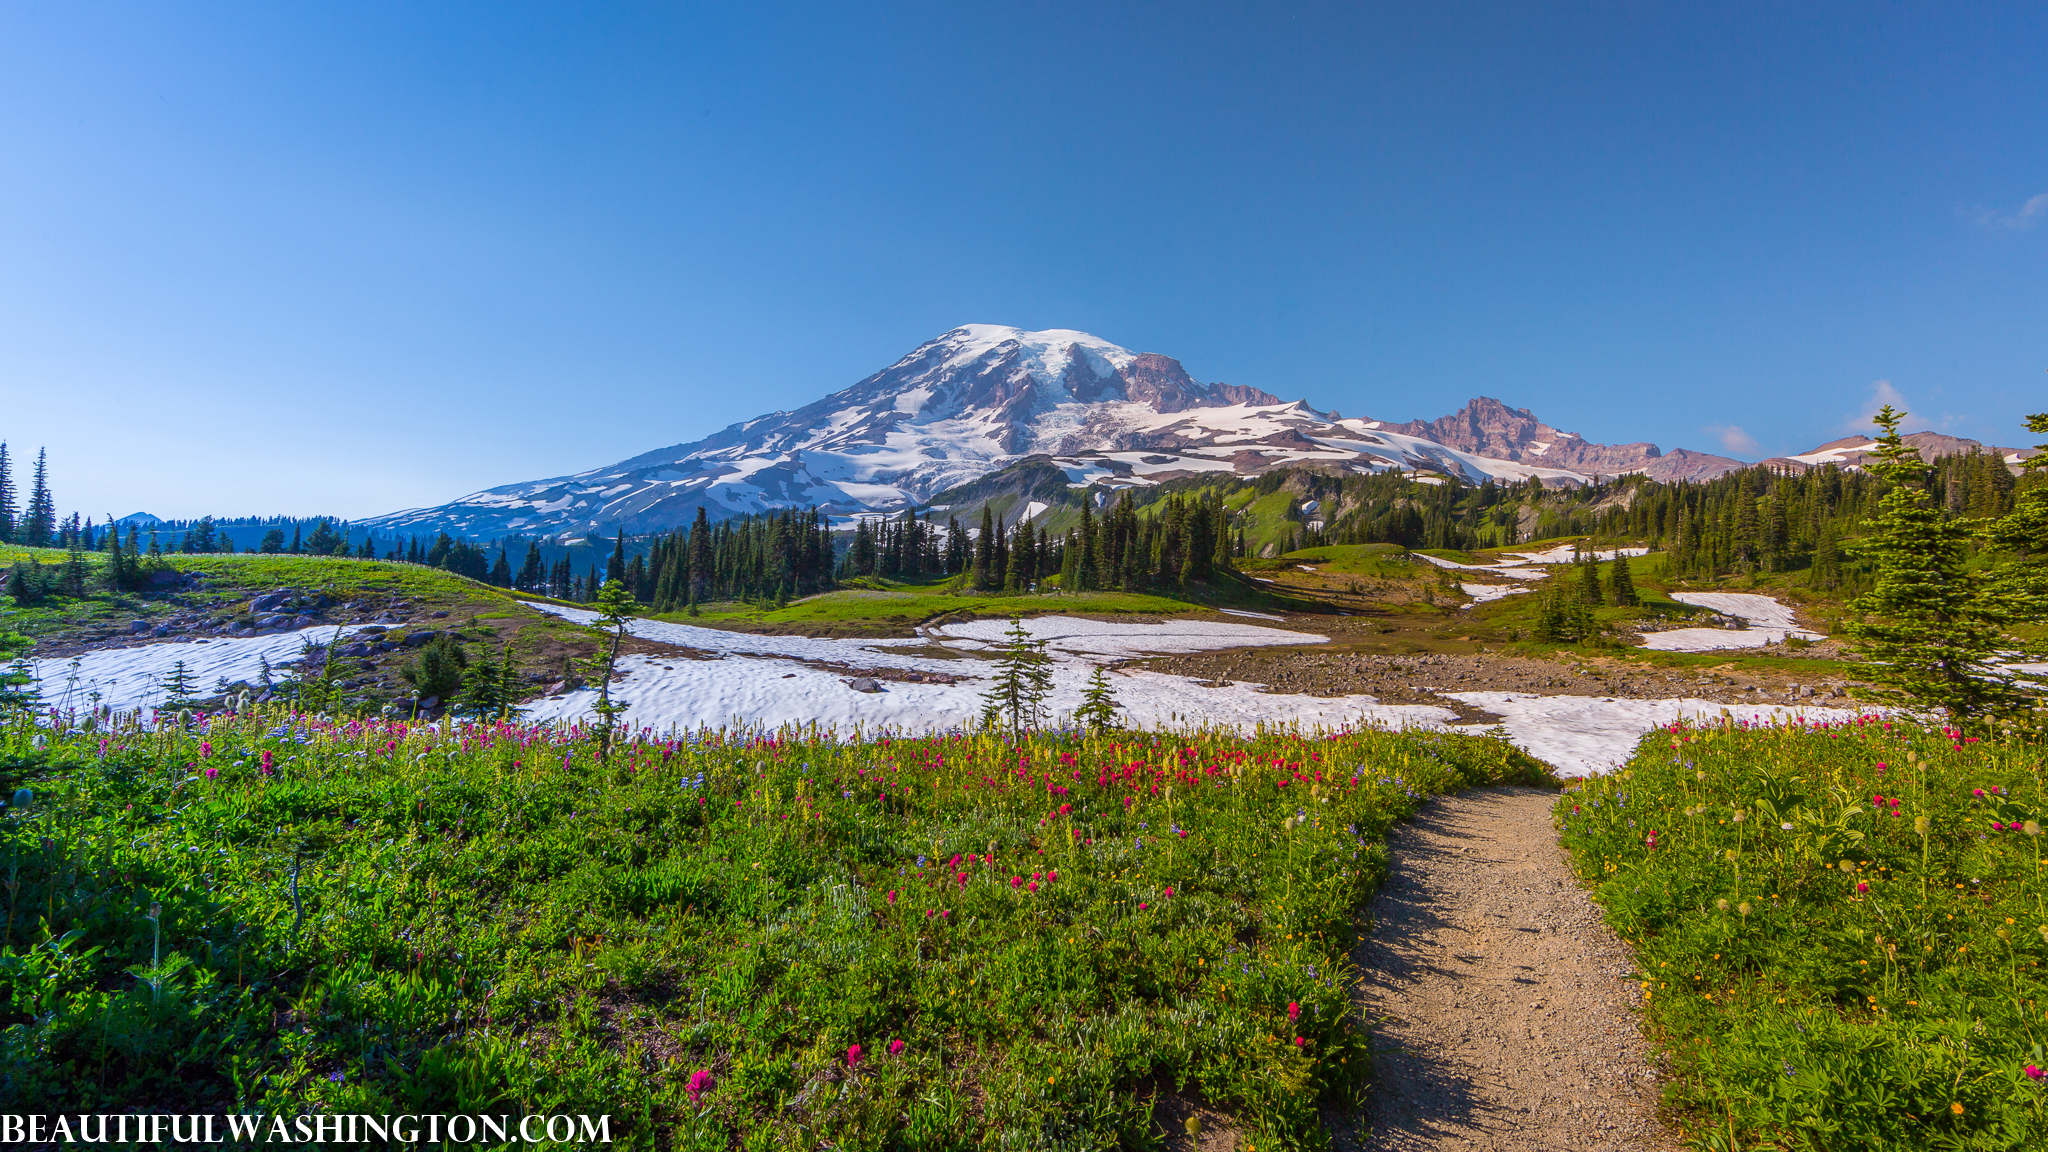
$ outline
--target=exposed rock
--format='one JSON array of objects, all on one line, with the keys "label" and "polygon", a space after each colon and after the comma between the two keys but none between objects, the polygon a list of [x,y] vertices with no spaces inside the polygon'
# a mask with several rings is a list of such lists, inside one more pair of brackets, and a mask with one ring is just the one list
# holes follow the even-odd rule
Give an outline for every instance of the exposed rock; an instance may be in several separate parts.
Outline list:
[{"label": "exposed rock", "polygon": [[881,685],[877,680],[867,677],[860,677],[846,681],[848,687],[857,692],[870,693],[877,693],[883,690]]}]

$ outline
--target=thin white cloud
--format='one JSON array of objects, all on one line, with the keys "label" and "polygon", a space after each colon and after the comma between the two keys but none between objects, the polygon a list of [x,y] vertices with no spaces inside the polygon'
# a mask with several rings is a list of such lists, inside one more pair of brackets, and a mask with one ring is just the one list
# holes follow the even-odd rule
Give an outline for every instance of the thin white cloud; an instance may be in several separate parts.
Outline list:
[{"label": "thin white cloud", "polygon": [[1979,208],[1968,213],[1969,217],[1982,227],[2006,231],[2024,231],[2031,230],[2048,218],[2048,191],[2030,198],[2016,210],[2008,211],[1999,209]]},{"label": "thin white cloud", "polygon": [[1912,416],[1913,407],[1903,394],[1888,379],[1873,381],[1870,397],[1857,413],[1843,421],[1837,430],[1847,433],[1877,434],[1873,418],[1886,404],[1909,417],[1902,425],[1902,431],[1909,432],[1929,427],[1929,420]]},{"label": "thin white cloud", "polygon": [[1760,444],[1740,426],[1716,423],[1705,426],[1702,431],[1717,438],[1723,450],[1729,453],[1739,455],[1755,455],[1761,451]]}]

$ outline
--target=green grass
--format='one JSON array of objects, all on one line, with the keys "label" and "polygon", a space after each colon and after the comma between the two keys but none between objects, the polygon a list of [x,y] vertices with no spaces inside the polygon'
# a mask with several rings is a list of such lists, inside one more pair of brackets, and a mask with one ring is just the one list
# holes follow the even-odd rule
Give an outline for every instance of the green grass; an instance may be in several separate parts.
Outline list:
[{"label": "green grass", "polygon": [[1343,574],[1360,574],[1396,578],[1415,575],[1416,566],[1406,559],[1407,550],[1395,544],[1358,544],[1329,546],[1297,550],[1285,555],[1284,560],[1317,565],[1320,572]]},{"label": "green grass", "polygon": [[1968,740],[1900,721],[1870,721],[1824,729],[1691,729],[1648,736],[1622,773],[1594,780],[1558,802],[1563,842],[1612,923],[1636,948],[1652,1033],[1670,1048],[1678,1077],[1669,1092],[1699,1148],[1860,1149],[1895,1148],[2014,1149],[2048,1147],[2048,1080],[2026,1070],[2048,1068],[2048,885],[2041,877],[2039,823],[2048,813],[2042,778],[2048,755],[2042,747]]},{"label": "green grass", "polygon": [[[145,619],[195,607],[225,607],[265,592],[288,588],[342,600],[384,601],[397,596],[436,607],[503,605],[510,594],[442,570],[392,562],[273,554],[169,554],[161,559],[165,569],[202,575],[207,583],[201,591],[175,593],[175,599],[156,589],[133,591],[107,588],[103,579],[104,554],[87,553],[87,595],[79,599],[54,592],[35,604],[21,605],[0,597],[0,620],[4,626],[33,637],[122,626],[132,619]],[[0,545],[0,567],[32,558],[49,570],[67,559],[65,551]]]},{"label": "green grass", "polygon": [[1020,746],[983,736],[847,743],[795,733],[624,744],[602,763],[588,734],[545,727],[416,728],[319,722],[270,711],[146,733],[132,725],[0,730],[0,788],[33,787],[37,798],[0,816],[6,887],[0,1097],[12,1111],[178,1111],[603,1113],[626,1147],[1156,1147],[1155,1096],[1181,1090],[1236,1115],[1259,1147],[1320,1145],[1319,1105],[1356,1103],[1370,1061],[1348,997],[1357,909],[1383,871],[1382,832],[1433,792],[1534,773],[1534,763],[1495,739],[1451,734],[1034,736]]}]

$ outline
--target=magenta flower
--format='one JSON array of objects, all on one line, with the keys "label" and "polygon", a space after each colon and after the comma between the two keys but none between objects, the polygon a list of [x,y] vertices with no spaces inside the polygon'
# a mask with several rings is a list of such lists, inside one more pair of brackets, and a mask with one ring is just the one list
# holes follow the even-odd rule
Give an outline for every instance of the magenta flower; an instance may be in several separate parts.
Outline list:
[{"label": "magenta flower", "polygon": [[264,749],[260,756],[260,773],[267,776],[272,773],[274,762],[273,752]]},{"label": "magenta flower", "polygon": [[702,1095],[712,1090],[715,1085],[715,1079],[711,1072],[701,1069],[692,1073],[686,1085],[686,1091],[693,1105],[699,1104]]},{"label": "magenta flower", "polygon": [[1010,882],[1013,888],[1021,887],[1024,882],[1023,878],[1020,876],[1014,876]]},{"label": "magenta flower", "polygon": [[903,1051],[905,1047],[905,1042],[900,1039],[892,1039],[888,1046],[889,1055],[894,1056],[899,1056]]},{"label": "magenta flower", "polygon": [[1293,1043],[1298,1049],[1306,1046],[1306,1040],[1302,1037],[1298,1035],[1294,1037]]},{"label": "magenta flower", "polygon": [[895,903],[898,897],[898,890],[890,890],[887,894],[887,901],[891,904]]},{"label": "magenta flower", "polygon": [[214,767],[209,767],[204,770],[204,777],[210,781],[218,778],[219,770]]},{"label": "magenta flower", "polygon": [[1869,886],[1867,882],[1859,881],[1856,885],[1856,891],[1863,894],[1869,890]]},{"label": "magenta flower", "polygon": [[1171,886],[1167,886],[1164,890],[1164,898],[1172,898],[1174,894],[1174,888]]},{"label": "magenta flower", "polygon": [[1140,911],[1147,910],[1149,906],[1147,903],[1141,902],[1137,906]]},{"label": "magenta flower", "polygon": [[846,1061],[849,1068],[858,1066],[863,1059],[861,1046],[855,1043],[846,1050]]},{"label": "magenta flower", "polygon": [[200,748],[200,754],[202,759],[209,758],[213,752],[212,747],[209,741],[202,741]]},{"label": "magenta flower", "polygon": [[1039,886],[1038,881],[1030,881],[1025,886],[1026,890],[1034,894],[1038,890]]},{"label": "magenta flower", "polygon": [[1296,1002],[1289,1002],[1287,1010],[1290,1023],[1298,1022],[1301,1012],[1300,1005]]},{"label": "magenta flower", "polygon": [[2027,1064],[2023,1070],[2025,1075],[2032,1080],[2038,1081],[2048,1076],[2048,1071],[2032,1064]]},{"label": "magenta flower", "polygon": [[1055,870],[1047,871],[1046,878],[1049,882],[1056,882],[1058,877],[1057,871]]}]

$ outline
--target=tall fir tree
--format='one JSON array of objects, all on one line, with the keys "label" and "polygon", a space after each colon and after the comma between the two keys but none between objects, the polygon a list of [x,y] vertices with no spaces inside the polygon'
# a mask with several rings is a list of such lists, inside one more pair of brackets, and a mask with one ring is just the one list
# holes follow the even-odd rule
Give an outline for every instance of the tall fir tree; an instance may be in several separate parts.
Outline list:
[{"label": "tall fir tree", "polygon": [[1012,617],[1011,626],[1005,636],[1007,643],[1004,654],[998,658],[990,687],[983,698],[983,723],[991,729],[1007,728],[1013,738],[1021,738],[1026,729],[1036,725],[1042,717],[1043,705],[1052,688],[1051,662],[1044,652],[1047,642],[1033,640],[1019,617]]},{"label": "tall fir tree", "polygon": [[626,558],[623,530],[616,537],[613,551],[607,562],[604,577],[606,582],[620,579],[625,576]]},{"label": "tall fir tree", "polygon": [[1609,600],[1615,606],[1635,606],[1640,604],[1640,598],[1633,585],[1628,556],[1618,554],[1614,560],[1609,582]]},{"label": "tall fir tree", "polygon": [[17,495],[11,471],[11,463],[6,442],[0,440],[0,543],[9,543],[15,539],[19,512],[17,502]]},{"label": "tall fir tree", "polygon": [[48,485],[46,449],[39,449],[31,494],[24,515],[24,529],[20,534],[23,541],[31,547],[51,547],[56,537],[57,517],[55,503]]},{"label": "tall fir tree", "polygon": [[1860,617],[1846,623],[1856,654],[1866,662],[1864,674],[1878,686],[1869,693],[1876,700],[1910,706],[1939,708],[1958,723],[1974,723],[1990,717],[2023,713],[2032,707],[2031,696],[1999,659],[2000,650],[2012,646],[2005,629],[2013,620],[2012,608],[1996,595],[1985,595],[1984,578],[1967,570],[1968,527],[1945,516],[1926,486],[1928,467],[1898,432],[1905,415],[1886,404],[1874,419],[1880,430],[1873,468],[1889,485],[1859,551],[1876,565],[1875,586],[1849,605]]}]

